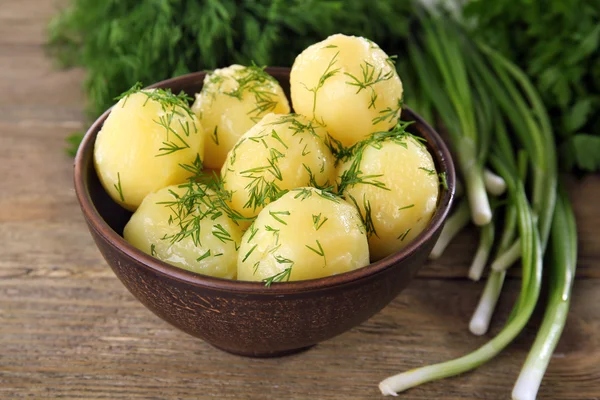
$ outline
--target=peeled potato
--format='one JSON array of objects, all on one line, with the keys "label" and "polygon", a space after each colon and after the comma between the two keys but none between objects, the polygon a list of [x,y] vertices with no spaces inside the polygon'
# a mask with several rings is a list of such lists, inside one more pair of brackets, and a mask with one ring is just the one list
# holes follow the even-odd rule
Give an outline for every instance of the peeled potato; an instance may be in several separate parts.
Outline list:
[{"label": "peeled potato", "polygon": [[322,127],[315,126],[303,116],[293,114],[283,115],[269,114],[242,136],[228,155],[221,172],[224,188],[232,193],[231,207],[246,217],[255,217],[264,206],[280,195],[282,191],[304,186],[327,186],[334,183],[336,173],[334,157],[324,140],[327,134]]},{"label": "peeled potato", "polygon": [[240,137],[268,113],[285,114],[290,112],[289,103],[280,85],[275,79],[258,67],[254,66],[246,67],[239,65],[233,65],[226,68],[216,70],[206,76],[202,90],[197,94],[192,109],[200,120],[206,134],[206,157],[204,161],[204,166],[215,169],[221,168],[228,153]]},{"label": "peeled potato", "polygon": [[354,162],[363,179],[358,183],[349,185],[343,191],[344,197],[358,206],[365,221],[372,220],[369,239],[369,247],[372,260],[379,260],[406,246],[414,238],[426,228],[436,208],[439,190],[439,180],[432,157],[424,145],[413,137],[409,135],[400,140],[388,139],[373,145],[367,145],[341,166],[339,180],[343,180],[345,172],[349,170]]},{"label": "peeled potato", "polygon": [[336,34],[305,49],[296,59],[292,67],[290,79],[292,103],[295,111],[309,117],[325,126],[331,135],[346,146],[350,146],[365,138],[369,133],[377,131],[386,131],[396,124],[401,112],[403,88],[393,62],[388,55],[375,44],[365,38]]},{"label": "peeled potato", "polygon": [[313,279],[337,274],[360,268],[369,264],[369,253],[367,239],[363,224],[356,208],[339,198],[315,188],[307,187],[292,190],[263,209],[253,224],[243,236],[238,257],[238,280],[275,282],[280,281]]},{"label": "peeled potato", "polygon": [[[144,90],[132,94],[120,100],[113,108],[97,136],[94,149],[94,160],[97,173],[104,188],[115,201],[130,211],[134,211],[148,194],[164,187],[184,182],[190,175],[179,164],[190,164],[198,157],[202,158],[204,154],[204,132],[198,120],[183,101],[177,101],[175,96],[164,91]],[[174,106],[175,102],[180,105]]]},{"label": "peeled potato", "polygon": [[[123,237],[130,243],[137,248],[165,262],[189,271],[221,278],[234,279],[237,271],[237,251],[242,235],[242,229],[223,213],[207,211],[214,193],[202,186],[196,186],[203,189],[198,193],[203,193],[202,200],[197,196],[197,209],[190,213],[182,214],[182,209],[177,208],[177,203],[186,192],[187,188],[174,185],[160,190],[147,196],[124,228]],[[194,224],[187,224],[195,219],[198,223],[196,230],[199,236],[181,235],[182,225],[190,229]],[[200,213],[208,215],[202,218]]]}]

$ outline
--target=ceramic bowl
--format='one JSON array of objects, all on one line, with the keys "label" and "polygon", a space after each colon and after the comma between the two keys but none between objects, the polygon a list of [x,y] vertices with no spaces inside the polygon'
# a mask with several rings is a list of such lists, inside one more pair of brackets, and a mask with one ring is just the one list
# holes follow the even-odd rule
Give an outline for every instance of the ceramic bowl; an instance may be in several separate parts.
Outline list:
[{"label": "ceramic bowl", "polygon": [[[123,229],[131,214],[113,202],[101,186],[93,165],[93,150],[96,136],[111,110],[109,110],[96,120],[86,134],[75,159],[74,180],[76,194],[93,239],[107,262],[124,285],[141,303],[158,316],[182,331],[202,339],[220,349],[240,355],[267,357],[292,353],[339,335],[364,322],[392,301],[409,283],[417,271],[425,262],[439,235],[452,204],[455,185],[455,174],[450,153],[439,135],[413,111],[406,107],[402,113],[402,120],[415,121],[410,127],[411,132],[426,139],[438,171],[446,173],[448,189],[440,192],[439,204],[428,227],[405,248],[381,260],[360,269],[334,276],[312,280],[281,283],[266,287],[261,283],[219,279],[186,271],[157,260],[135,248],[122,238]],[[151,87],[169,88],[176,93],[182,90],[192,96],[201,89],[205,73],[198,72],[160,82]],[[276,78],[289,96],[289,68],[268,68],[267,72]]]}]

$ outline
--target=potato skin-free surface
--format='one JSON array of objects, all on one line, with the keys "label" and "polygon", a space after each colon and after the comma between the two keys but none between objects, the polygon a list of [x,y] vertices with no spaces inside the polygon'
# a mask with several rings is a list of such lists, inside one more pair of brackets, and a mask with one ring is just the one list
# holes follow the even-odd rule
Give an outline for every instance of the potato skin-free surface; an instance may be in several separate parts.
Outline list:
[{"label": "potato skin-free surface", "polygon": [[[130,211],[135,211],[147,194],[167,186],[184,182],[190,175],[178,164],[191,164],[198,156],[202,158],[204,154],[204,132],[195,115],[187,112],[180,107],[165,107],[158,101],[148,98],[151,89],[129,95],[122,99],[115,105],[97,136],[94,149],[94,160],[97,173],[104,188],[115,201]],[[167,155],[169,143],[182,148]]]},{"label": "potato skin-free surface", "polygon": [[321,190],[313,188],[300,188],[291,191],[263,209],[253,224],[244,234],[238,256],[238,280],[259,281],[278,276],[274,281],[301,280],[318,278],[337,274],[353,270],[369,264],[369,251],[365,230],[356,208],[340,198],[325,194]]},{"label": "potato skin-free surface", "polygon": [[200,120],[205,132],[206,157],[203,164],[209,168],[217,169],[221,168],[229,151],[234,146],[238,139],[268,113],[285,114],[290,112],[289,102],[278,82],[259,67],[246,67],[239,65],[233,65],[226,68],[215,70],[205,77],[202,90],[196,96],[192,109]]},{"label": "potato skin-free surface", "polygon": [[351,146],[375,131],[386,131],[394,126],[401,113],[403,87],[394,65],[388,55],[375,44],[365,38],[336,34],[305,49],[296,59],[293,65],[290,78],[292,103],[295,111],[325,124],[330,134],[346,146]]},{"label": "potato skin-free surface", "polygon": [[[345,189],[343,195],[349,201],[354,198],[360,209],[361,214],[365,216],[365,204],[370,205],[373,224],[376,234],[371,234],[369,238],[370,255],[372,261],[381,259],[403,248],[427,226],[436,208],[439,191],[439,178],[432,158],[425,146],[411,136],[407,136],[400,144],[391,140],[384,141],[376,146],[366,146],[362,154],[359,168],[364,176],[379,176],[375,179],[383,183],[388,190],[370,184],[358,183]],[[349,168],[352,158],[341,166],[340,175]]]},{"label": "potato skin-free surface", "polygon": [[[181,232],[180,226],[176,219],[177,213],[167,205],[158,203],[171,203],[177,200],[173,193],[181,197],[187,190],[175,185],[160,190],[147,196],[124,228],[124,238],[135,247],[161,260],[178,267],[194,272],[221,278],[234,279],[237,271],[237,247],[241,241],[242,229],[224,214],[214,219],[205,216],[200,222],[200,234],[199,243],[195,243],[193,239],[189,236],[174,242],[168,238]],[[206,213],[207,207],[202,204],[198,204],[200,211]],[[206,189],[208,196],[215,195],[210,190]],[[169,223],[170,216],[174,218],[173,222]],[[193,215],[199,215],[197,210]]]},{"label": "potato skin-free surface", "polygon": [[269,114],[240,138],[238,142],[228,155],[221,172],[224,189],[232,192],[231,207],[246,217],[253,217],[283,190],[288,190],[305,186],[327,186],[334,183],[336,172],[334,156],[324,140],[327,134],[323,128],[311,123],[304,116],[292,114],[283,115]]}]

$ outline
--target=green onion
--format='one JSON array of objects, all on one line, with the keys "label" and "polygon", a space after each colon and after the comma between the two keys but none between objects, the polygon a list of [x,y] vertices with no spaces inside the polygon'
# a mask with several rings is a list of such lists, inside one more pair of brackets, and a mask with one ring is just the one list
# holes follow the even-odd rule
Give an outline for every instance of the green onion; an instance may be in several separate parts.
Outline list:
[{"label": "green onion", "polygon": [[512,397],[516,400],[532,400],[536,398],[542,379],[565,325],[570,303],[571,293],[574,280],[577,258],[577,235],[573,210],[563,188],[559,193],[551,229],[552,258],[550,276],[549,302],[540,329],[513,390]]},{"label": "green onion", "polygon": [[[523,256],[523,275],[528,274],[532,278],[527,282],[523,281],[521,285],[527,285],[527,290],[521,292],[519,303],[525,305],[511,321],[510,320],[498,335],[480,348],[465,356],[446,362],[416,369],[387,378],[378,385],[383,395],[394,395],[415,386],[431,381],[445,378],[463,373],[473,369],[488,361],[495,356],[511,342],[521,331],[528,321],[535,307],[539,294],[541,283],[542,261],[542,252],[540,240],[537,228],[534,223],[532,211],[528,204],[524,189],[521,183],[517,183],[508,176],[503,176],[507,182],[510,193],[517,207],[519,232],[522,238]],[[501,169],[505,169],[501,161],[497,159],[495,165]]]},{"label": "green onion", "polygon": [[481,277],[482,273],[487,262],[493,245],[494,240],[495,228],[493,220],[491,222],[481,228],[480,235],[479,245],[471,265],[468,275],[471,280],[478,281]]},{"label": "green onion", "polygon": [[[486,109],[487,99],[485,95],[472,91],[473,84],[467,75],[466,65],[458,41],[452,39],[456,37],[455,28],[438,20],[433,23],[423,16],[420,19],[423,29],[423,37],[416,37],[409,41],[408,54],[420,83],[444,123],[451,140],[465,184],[473,222],[478,225],[485,225],[491,221],[492,215],[483,177],[483,165],[488,151],[490,130],[488,126],[489,121],[481,115],[476,116],[475,109]],[[428,54],[422,50],[418,43],[428,49]]]},{"label": "green onion", "polygon": [[448,218],[436,243],[429,256],[430,259],[436,259],[440,257],[448,245],[455,236],[466,227],[469,221],[469,204],[466,200],[461,199],[453,214]]},{"label": "green onion", "polygon": [[[507,200],[500,200],[495,210],[504,209],[504,221],[495,259],[482,296],[469,324],[470,331],[480,336],[487,331],[506,276],[505,270],[521,258],[522,277],[520,292],[504,328],[485,345],[469,354],[454,360],[413,370],[386,379],[379,384],[382,394],[393,395],[416,385],[466,372],[491,359],[514,339],[527,323],[538,301],[541,285],[543,256],[551,236],[553,259],[550,274],[550,295],[544,321],[514,389],[512,398],[520,400],[534,399],[566,320],[576,261],[576,231],[572,209],[563,190],[557,202],[557,169],[556,150],[548,115],[537,93],[522,71],[489,47],[472,42],[450,18],[420,15],[424,39],[412,41],[409,46],[409,56],[419,77],[423,93],[429,97],[434,111],[448,130],[466,185],[467,195],[473,216],[478,212],[474,192],[500,196],[507,190]],[[480,278],[492,248],[494,227],[501,220],[496,216],[492,220],[490,207],[490,224],[481,227],[479,247],[468,275],[473,279]],[[438,256],[458,229],[457,221],[462,203],[449,226],[434,256]],[[494,135],[490,155],[488,149],[491,131]],[[531,204],[526,191],[526,182],[530,188]]]}]

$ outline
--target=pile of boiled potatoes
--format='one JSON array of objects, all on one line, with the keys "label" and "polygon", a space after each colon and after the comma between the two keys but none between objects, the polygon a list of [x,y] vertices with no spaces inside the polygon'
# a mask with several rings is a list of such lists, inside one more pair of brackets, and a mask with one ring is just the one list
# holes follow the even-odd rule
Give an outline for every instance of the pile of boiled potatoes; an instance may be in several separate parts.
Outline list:
[{"label": "pile of boiled potatoes", "polygon": [[437,206],[440,181],[432,158],[422,140],[406,132],[400,118],[403,88],[391,57],[366,38],[336,34],[305,49],[296,59],[290,74],[291,100],[295,113],[290,113],[290,105],[279,83],[260,67],[234,65],[208,73],[191,107],[186,97],[163,90],[135,88],[124,94],[112,110],[97,137],[94,152],[95,167],[104,188],[116,202],[133,213],[122,234],[129,243],[156,258],[186,270],[215,277],[267,283],[320,278],[358,269],[402,249],[427,226]]}]

